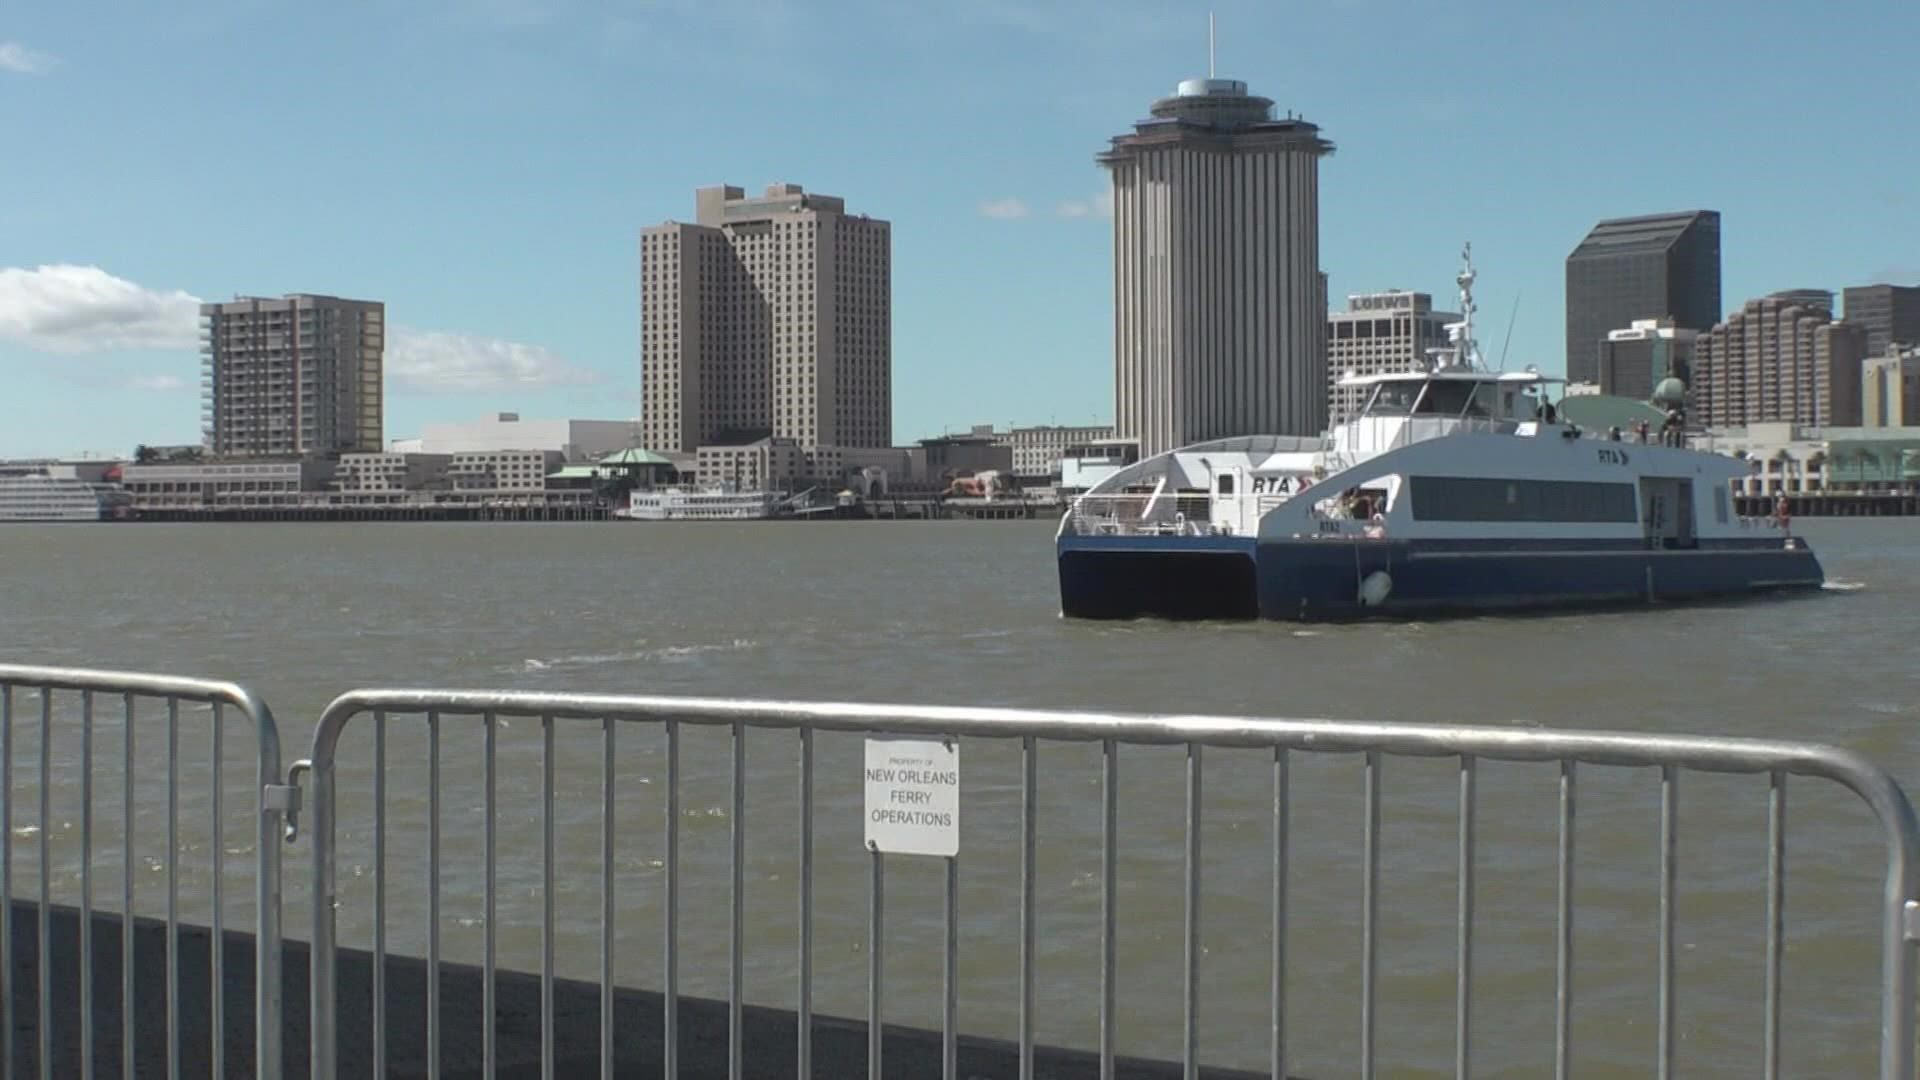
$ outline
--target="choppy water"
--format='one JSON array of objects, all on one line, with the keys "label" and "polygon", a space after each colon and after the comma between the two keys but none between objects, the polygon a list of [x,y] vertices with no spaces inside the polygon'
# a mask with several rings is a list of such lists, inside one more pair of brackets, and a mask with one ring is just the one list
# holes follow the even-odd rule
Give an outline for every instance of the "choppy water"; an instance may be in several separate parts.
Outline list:
[{"label": "choppy water", "polygon": [[[1911,643],[1920,625],[1920,521],[1802,521],[1836,586],[1809,599],[1603,614],[1378,626],[1084,624],[1058,618],[1048,523],[147,526],[0,527],[0,659],[203,674],[249,682],[276,707],[290,758],[303,755],[314,716],[333,694],[360,685],[454,686],[1189,711],[1744,734],[1830,741],[1874,756],[1909,785],[1920,783],[1919,684]],[[1680,1064],[1688,1074],[1747,1075],[1758,1070],[1766,827],[1765,781],[1689,775],[1683,782],[1679,916]],[[1787,1073],[1861,1076],[1875,1053],[1877,835],[1851,797],[1797,782],[1790,799]],[[1584,1075],[1640,1075],[1653,1057],[1658,776],[1586,768],[1579,781],[1576,1057]],[[1551,1067],[1557,775],[1551,767],[1487,766],[1482,769],[1475,1034],[1479,1076],[1538,1076]],[[1450,1075],[1453,1006],[1454,764],[1388,761],[1383,832],[1380,1063],[1390,1076]],[[1357,760],[1300,758],[1295,764],[1288,1031],[1296,1072],[1327,1077],[1351,1071],[1359,1036],[1361,776]],[[1267,1042],[1271,764],[1261,754],[1208,753],[1205,784],[1202,1047],[1210,1063],[1259,1065]],[[1184,772],[1177,751],[1142,750],[1122,755],[1119,1024],[1123,1052],[1175,1056],[1179,1037]],[[1091,1046],[1097,1012],[1100,799],[1095,749],[1051,743],[1040,751],[1039,1038]],[[969,1032],[1012,1034],[1018,994],[1018,749],[970,742],[963,751],[962,1024]],[[790,1005],[795,968],[795,738],[760,732],[749,737],[748,989],[751,1000]],[[864,1014],[866,876],[860,841],[857,739],[821,736],[817,822],[817,1008]],[[683,747],[683,990],[724,995],[729,808],[725,733],[690,731]],[[633,728],[619,741],[618,962],[621,982],[659,985],[662,763],[658,733]],[[598,972],[600,742],[597,727],[562,725],[559,743],[559,959],[563,975]],[[538,726],[516,722],[500,734],[500,960],[537,968],[541,908]],[[445,951],[472,960],[482,947],[479,724],[449,718],[444,729]],[[937,1024],[941,880],[934,864],[899,859],[889,873],[889,1021]],[[425,741],[416,718],[390,723],[390,939],[395,950],[425,951]],[[349,730],[342,763],[341,940],[364,945],[370,932],[369,725]],[[158,912],[165,899],[165,715],[148,709],[136,729],[136,906]],[[205,718],[183,714],[181,911],[204,921],[209,897]],[[119,705],[106,703],[97,738],[95,892],[117,907],[122,881]],[[56,716],[51,843],[56,897],[78,896],[79,740],[65,707]],[[14,890],[35,890],[39,703],[31,694],[15,700]],[[244,802],[251,747],[230,736],[224,816],[228,921],[244,925],[253,841]],[[290,932],[305,936],[308,846],[287,848]]]}]

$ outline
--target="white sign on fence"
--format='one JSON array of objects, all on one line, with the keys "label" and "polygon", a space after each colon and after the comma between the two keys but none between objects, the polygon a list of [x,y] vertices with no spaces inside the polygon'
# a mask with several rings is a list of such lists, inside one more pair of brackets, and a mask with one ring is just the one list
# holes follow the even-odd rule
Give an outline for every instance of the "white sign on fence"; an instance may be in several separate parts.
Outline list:
[{"label": "white sign on fence", "polygon": [[959,835],[959,759],[957,742],[869,737],[865,742],[865,843],[870,851],[950,857],[957,855]]}]

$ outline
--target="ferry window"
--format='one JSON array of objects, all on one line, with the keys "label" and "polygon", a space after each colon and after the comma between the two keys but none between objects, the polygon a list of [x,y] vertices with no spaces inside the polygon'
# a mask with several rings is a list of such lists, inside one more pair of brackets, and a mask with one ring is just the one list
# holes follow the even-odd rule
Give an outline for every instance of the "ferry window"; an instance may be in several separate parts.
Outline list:
[{"label": "ferry window", "polygon": [[1464,412],[1465,417],[1482,419],[1491,418],[1496,414],[1494,406],[1497,399],[1497,390],[1492,384],[1476,383],[1467,403]]},{"label": "ferry window", "polygon": [[1365,411],[1373,415],[1406,415],[1410,413],[1418,397],[1422,384],[1413,382],[1390,382],[1378,385],[1372,400]]},{"label": "ferry window", "polygon": [[1467,382],[1436,380],[1428,385],[1427,392],[1416,411],[1422,415],[1438,415],[1454,417],[1462,414],[1472,393],[1474,384]]},{"label": "ferry window", "polygon": [[1235,489],[1234,478],[1232,474],[1223,474],[1218,477],[1217,491],[1219,495],[1233,495]]},{"label": "ferry window", "polygon": [[1634,523],[1638,520],[1634,486],[1630,484],[1578,481],[1543,481],[1453,477],[1416,477],[1412,479],[1412,512],[1415,520],[1470,522],[1495,521],[1520,521],[1566,523]]},{"label": "ferry window", "polygon": [[1720,524],[1727,524],[1729,520],[1729,500],[1727,488],[1721,487],[1715,489],[1715,509],[1716,521]]}]

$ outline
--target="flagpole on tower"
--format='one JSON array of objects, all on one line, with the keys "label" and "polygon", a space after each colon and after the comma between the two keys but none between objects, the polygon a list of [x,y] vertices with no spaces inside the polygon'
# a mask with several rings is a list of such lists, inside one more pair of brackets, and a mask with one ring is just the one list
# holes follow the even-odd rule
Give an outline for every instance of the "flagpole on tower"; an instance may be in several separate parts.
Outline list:
[{"label": "flagpole on tower", "polygon": [[1209,11],[1209,79],[1216,78],[1215,63],[1215,22],[1214,13]]}]

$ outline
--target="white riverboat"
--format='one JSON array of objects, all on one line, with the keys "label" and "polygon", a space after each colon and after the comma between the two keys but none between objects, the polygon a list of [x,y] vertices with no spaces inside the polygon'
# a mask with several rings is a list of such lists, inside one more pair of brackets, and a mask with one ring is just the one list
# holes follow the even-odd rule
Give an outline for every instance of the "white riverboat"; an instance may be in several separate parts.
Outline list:
[{"label": "white riverboat", "polygon": [[0,522],[94,522],[120,520],[130,516],[130,498],[108,478],[117,472],[117,463],[29,461],[25,462],[0,462]]},{"label": "white riverboat", "polygon": [[1731,508],[1731,483],[1749,473],[1744,461],[1670,445],[1598,436],[1557,420],[1542,391],[1552,380],[1535,372],[1499,373],[1485,369],[1473,338],[1471,257],[1459,276],[1463,316],[1424,369],[1348,379],[1371,390],[1361,414],[1321,439],[1256,436],[1213,441],[1157,455],[1117,471],[1077,499],[1055,539],[1063,614],[1072,617],[1270,618],[1310,620],[1641,603],[1821,586],[1824,573],[1809,546],[1778,521],[1742,519]]},{"label": "white riverboat", "polygon": [[640,521],[699,520],[760,520],[780,516],[786,504],[785,498],[777,493],[761,491],[738,491],[718,487],[702,488],[669,487],[655,490],[637,490],[632,492],[627,505],[615,511],[616,516]]}]

